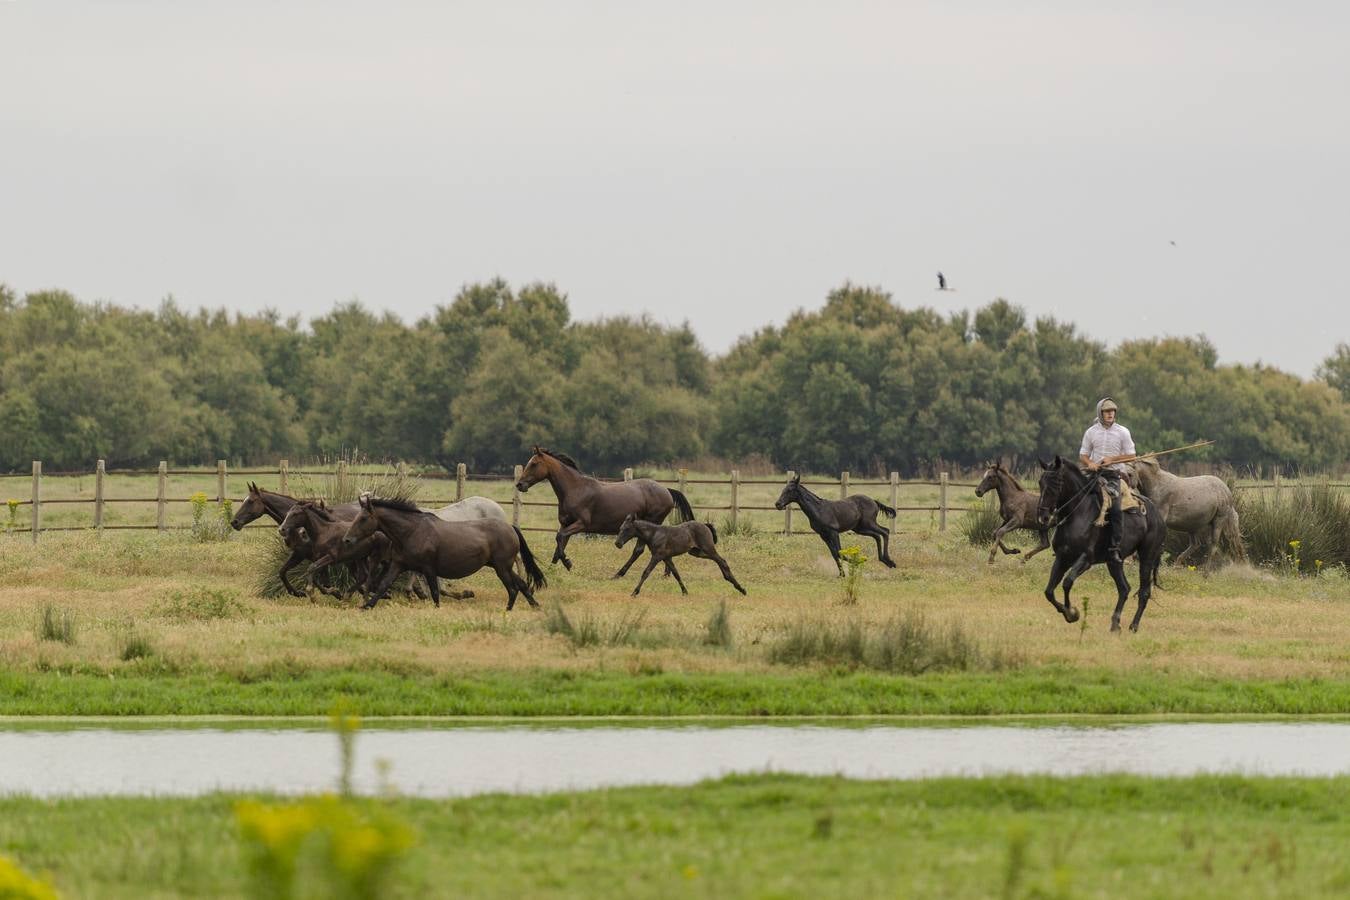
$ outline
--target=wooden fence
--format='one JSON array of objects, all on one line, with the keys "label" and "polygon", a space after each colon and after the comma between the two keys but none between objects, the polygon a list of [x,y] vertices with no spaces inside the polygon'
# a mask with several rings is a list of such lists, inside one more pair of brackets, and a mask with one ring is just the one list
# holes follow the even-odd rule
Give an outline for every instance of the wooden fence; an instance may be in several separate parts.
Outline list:
[{"label": "wooden fence", "polygon": [[[192,503],[192,497],[168,496],[169,476],[214,477],[215,493],[206,500],[217,505],[227,499],[236,504],[244,498],[229,495],[229,477],[276,477],[279,491],[287,493],[292,476],[347,476],[347,465],[341,461],[332,470],[292,470],[284,458],[276,468],[247,468],[230,471],[225,460],[218,461],[214,472],[201,469],[171,469],[162,461],[155,470],[106,470],[104,460],[98,460],[92,473],[86,470],[44,473],[41,461],[32,462],[31,499],[7,501],[11,521],[5,529],[10,533],[28,533],[34,543],[44,531],[105,530],[166,530],[188,526],[169,524],[169,505]],[[895,471],[885,480],[852,480],[848,471],[842,471],[837,479],[808,478],[802,482],[824,496],[836,493],[841,498],[859,490],[877,497],[898,510],[891,522],[891,534],[899,533],[900,513],[929,513],[938,531],[946,531],[950,512],[964,510],[973,499],[974,482],[953,482],[945,471],[935,480],[901,480]],[[674,479],[657,479],[661,484],[687,492],[690,485],[717,486],[726,494],[727,503],[690,503],[696,513],[721,513],[734,529],[748,512],[776,512],[773,506],[745,503],[742,498],[743,489],[783,485],[785,478],[742,478],[737,470],[719,478],[689,478],[686,470],[680,470]],[[421,472],[415,476],[424,481],[454,484],[453,495],[418,497],[419,504],[429,507],[451,503],[466,497],[468,483],[510,482],[511,521],[524,531],[553,532],[556,528],[521,525],[524,507],[556,508],[556,500],[530,500],[513,487],[522,470],[516,465],[514,476],[469,474],[464,464],[458,464],[455,473]],[[157,487],[155,497],[108,497],[104,486],[109,475],[155,477]],[[42,521],[44,507],[70,504],[93,505],[92,525],[44,527]],[[43,498],[43,479],[86,477],[92,475],[94,482],[93,498]],[[105,524],[105,508],[115,504],[152,504],[155,509],[155,524]],[[937,503],[901,505],[901,489],[914,487],[937,488]],[[1285,491],[1306,482],[1286,481],[1277,472],[1271,483],[1238,485],[1239,490],[1274,490],[1277,502]],[[799,514],[790,507],[783,511],[781,535],[810,534],[794,523]],[[30,524],[26,529],[13,524],[19,507],[27,507]],[[952,488],[962,489],[958,505],[953,506]],[[1350,483],[1317,481],[1339,488],[1350,488]],[[624,470],[621,480],[632,480],[632,468]],[[264,528],[272,523],[263,520],[254,525]],[[398,472],[407,472],[403,464],[397,465]]]},{"label": "wooden fence", "polygon": [[[12,519],[17,507],[28,507],[28,527],[12,526],[8,533],[28,533],[35,543],[43,531],[106,530],[169,530],[188,526],[169,524],[169,505],[192,503],[191,497],[169,495],[168,483],[170,476],[214,477],[214,495],[207,495],[207,501],[218,506],[224,499],[237,504],[245,498],[229,494],[230,478],[275,477],[280,492],[287,493],[293,477],[335,476],[341,478],[347,475],[345,462],[330,470],[292,470],[285,459],[275,468],[230,469],[224,460],[218,461],[214,473],[203,469],[170,469],[165,461],[153,470],[107,470],[103,460],[98,460],[92,473],[88,471],[44,472],[41,461],[32,462],[31,498],[8,501]],[[858,490],[878,497],[901,512],[934,513],[938,530],[947,530],[949,512],[966,506],[952,507],[950,488],[974,489],[975,483],[952,482],[944,471],[937,480],[901,480],[895,471],[885,480],[854,480],[846,470],[836,479],[807,478],[802,482],[824,496],[846,496]],[[679,470],[675,478],[659,478],[658,482],[686,493],[691,485],[718,486],[727,496],[726,503],[691,503],[696,513],[720,513],[733,528],[740,524],[743,515],[752,512],[776,512],[773,506],[746,502],[742,491],[766,485],[781,486],[786,478],[742,478],[736,469],[721,478],[689,477],[687,470]],[[470,494],[469,483],[510,483],[510,512],[512,523],[528,531],[551,532],[557,529],[521,525],[522,510],[528,506],[556,510],[556,500],[531,500],[513,487],[522,470],[516,465],[514,476],[471,474],[460,463],[453,474],[442,472],[420,472],[415,476],[425,482],[453,484],[453,490],[417,498],[420,506],[433,507],[459,501]],[[112,475],[156,478],[156,496],[109,497],[105,491],[106,479]],[[43,508],[75,504],[93,505],[92,525],[43,526]],[[155,524],[106,524],[105,509],[116,504],[155,504]],[[43,497],[44,479],[87,478],[93,476],[93,498]],[[914,486],[937,488],[937,503],[901,506],[901,489]],[[805,534],[799,511],[783,510],[782,535]],[[633,468],[625,469],[621,480],[632,480]],[[898,532],[899,515],[891,523],[892,534]],[[604,481],[616,481],[620,478],[600,478]],[[258,528],[271,523],[259,521]]]}]

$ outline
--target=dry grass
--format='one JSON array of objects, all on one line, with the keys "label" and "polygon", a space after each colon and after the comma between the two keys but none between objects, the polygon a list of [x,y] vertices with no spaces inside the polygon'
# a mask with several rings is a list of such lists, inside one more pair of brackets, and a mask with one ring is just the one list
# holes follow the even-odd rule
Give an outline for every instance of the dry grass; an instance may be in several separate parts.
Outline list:
[{"label": "dry grass", "polygon": [[[655,576],[638,600],[627,595],[636,577],[607,579],[624,555],[607,541],[573,540],[576,570],[549,569],[550,586],[540,599],[561,598],[571,621],[623,639],[579,643],[547,628],[548,614],[522,608],[504,613],[505,594],[493,575],[482,573],[465,581],[477,598],[433,609],[429,603],[394,599],[366,613],[327,598],[262,600],[247,590],[263,536],[248,534],[222,544],[196,544],[183,535],[69,534],[46,536],[36,548],[16,537],[0,542],[0,670],[108,671],[151,664],[166,672],[197,667],[247,679],[251,673],[352,667],[411,673],[538,668],[643,672],[763,671],[773,668],[768,651],[805,617],[855,624],[866,633],[881,633],[900,612],[915,612],[938,628],[955,623],[987,653],[1013,648],[1022,664],[1231,677],[1350,677],[1350,580],[1340,573],[1299,579],[1248,568],[1229,568],[1216,575],[1169,570],[1138,635],[1110,635],[1106,624],[1115,595],[1105,571],[1095,570],[1079,581],[1074,600],[1092,599],[1087,629],[1064,623],[1040,596],[1050,560],[984,562],[985,552],[952,532],[902,540],[896,549],[899,570],[868,569],[857,606],[837,606],[838,582],[824,547],[813,535],[727,537],[720,546],[751,595],[733,595],[712,564],[692,560],[681,569],[692,595],[683,599],[672,581]],[[34,626],[48,606],[75,611],[81,625],[75,645],[41,640]],[[710,617],[724,600],[735,625],[732,648],[707,644]],[[122,660],[127,635],[132,630],[154,647],[151,657]],[[540,554],[541,537],[530,536]]]}]

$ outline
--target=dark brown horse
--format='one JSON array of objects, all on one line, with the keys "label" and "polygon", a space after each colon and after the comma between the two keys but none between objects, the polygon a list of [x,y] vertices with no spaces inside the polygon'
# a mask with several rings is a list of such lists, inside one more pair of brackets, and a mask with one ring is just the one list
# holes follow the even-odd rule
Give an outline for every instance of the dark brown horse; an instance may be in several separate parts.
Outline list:
[{"label": "dark brown horse", "polygon": [[[317,580],[333,564],[343,562],[348,563],[355,585],[363,592],[368,591],[383,572],[389,556],[388,538],[379,533],[357,546],[349,548],[342,542],[355,517],[338,516],[321,501],[296,501],[277,530],[284,541],[290,541],[295,533],[302,530],[308,534],[313,544],[313,560],[309,572],[309,581],[331,595],[346,599],[348,591],[328,588]],[[414,573],[411,580],[412,590],[417,597],[424,599],[431,595],[422,587],[420,576]],[[446,591],[452,599],[460,600],[473,597],[473,591]]]},{"label": "dark brown horse", "polygon": [[[265,515],[272,519],[280,526],[287,514],[298,501],[292,496],[262,489],[253,482],[249,482],[247,495],[229,524],[236,530],[240,530],[247,524]],[[301,563],[315,559],[312,539],[302,527],[282,536],[283,543],[292,553],[282,566],[279,575],[284,588],[293,596],[304,596],[288,580],[287,573]],[[355,518],[358,511],[357,504],[347,503],[329,510],[332,514],[345,517],[349,521]]]},{"label": "dark brown horse", "polygon": [[[424,575],[431,589],[433,602],[439,607],[439,577],[464,578],[484,567],[491,567],[508,592],[507,611],[512,609],[518,594],[523,594],[531,606],[538,607],[532,591],[547,584],[519,528],[495,519],[448,523],[408,502],[373,498],[363,494],[359,502],[360,512],[342,541],[352,548],[378,532],[389,540],[389,568],[371,591],[362,609],[373,607],[399,574],[407,569]],[[519,555],[528,577],[523,579],[511,568]]]},{"label": "dark brown horse", "polygon": [[[1048,464],[1042,462],[1038,519],[1043,525],[1056,527],[1053,539],[1054,559],[1044,595],[1068,623],[1076,622],[1081,614],[1071,605],[1070,594],[1074,581],[1096,563],[1105,562],[1117,588],[1118,598],[1111,620],[1111,632],[1120,631],[1120,620],[1130,589],[1122,563],[1109,560],[1110,528],[1095,525],[1102,508],[1101,489],[1097,472],[1086,473],[1074,463],[1057,456]],[[1130,625],[1130,631],[1137,631],[1152,592],[1154,578],[1163,554],[1166,524],[1156,504],[1141,497],[1141,508],[1125,513],[1119,551],[1121,559],[1138,554],[1140,581],[1137,610]],[[1054,590],[1063,580],[1063,606],[1056,599]]]},{"label": "dark brown horse", "polygon": [[716,551],[717,534],[715,528],[709,523],[693,521],[670,526],[655,524],[639,519],[630,514],[623,522],[615,542],[616,547],[622,548],[627,541],[636,538],[639,544],[644,545],[651,551],[652,557],[631,594],[637,597],[643,584],[659,562],[664,562],[684,595],[688,593],[671,557],[687,553],[697,558],[711,559],[718,565],[724,578],[743,595],[747,593],[731,572],[726,560]]},{"label": "dark brown horse", "polygon": [[1023,563],[1050,546],[1050,528],[1039,523],[1037,519],[1038,493],[1024,489],[1013,475],[998,461],[989,463],[983,478],[975,491],[976,497],[982,497],[988,490],[996,490],[999,502],[999,514],[1003,521],[993,534],[994,543],[990,550],[988,564],[994,563],[996,549],[1006,554],[1017,554],[1021,552],[1019,548],[1009,548],[1003,544],[1002,538],[1011,531],[1022,529],[1037,531],[1040,544],[1021,559]]},{"label": "dark brown horse", "polygon": [[784,487],[775,503],[775,508],[781,510],[791,503],[797,503],[806,515],[810,526],[825,542],[839,570],[840,577],[844,574],[840,554],[840,533],[847,531],[874,538],[878,549],[878,558],[888,567],[895,568],[896,564],[889,554],[889,533],[876,522],[880,511],[894,518],[898,511],[865,495],[851,495],[842,500],[832,501],[823,499],[802,485],[799,476],[794,475]]},{"label": "dark brown horse", "polygon": [[[682,492],[668,489],[650,478],[616,483],[605,483],[581,473],[575,461],[565,454],[536,446],[516,485],[522,493],[539,481],[548,480],[558,499],[558,519],[561,526],[556,536],[556,550],[551,562],[562,562],[569,571],[573,567],[565,552],[569,538],[578,533],[617,534],[627,515],[659,525],[677,506],[684,522],[694,520],[692,508]],[[623,577],[643,551],[645,546],[639,543],[626,563],[615,573],[614,578]]]}]

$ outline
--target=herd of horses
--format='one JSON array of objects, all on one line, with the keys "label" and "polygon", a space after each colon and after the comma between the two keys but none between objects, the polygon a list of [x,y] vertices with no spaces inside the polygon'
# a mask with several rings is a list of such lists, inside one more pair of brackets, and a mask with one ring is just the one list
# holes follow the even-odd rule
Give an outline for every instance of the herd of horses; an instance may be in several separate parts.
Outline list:
[{"label": "herd of horses", "polygon": [[[293,595],[304,596],[287,577],[294,567],[309,562],[309,584],[345,596],[347,590],[332,587],[328,569],[341,563],[364,596],[363,609],[374,607],[404,572],[412,576],[412,589],[440,606],[440,579],[459,579],[490,567],[507,591],[509,611],[520,595],[537,608],[535,594],[547,581],[520,529],[509,521],[501,506],[488,498],[471,497],[435,510],[423,510],[406,501],[362,495],[357,501],[333,506],[262,489],[250,482],[248,494],[230,523],[236,530],[263,516],[271,517],[290,554],[279,572],[282,585]],[[568,454],[537,446],[514,486],[521,492],[547,480],[557,497],[559,525],[552,562],[573,568],[565,548],[576,534],[615,535],[618,548],[633,542],[631,555],[612,577],[621,579],[646,550],[652,556],[632,592],[634,597],[659,563],[687,595],[673,558],[684,554],[713,561],[736,591],[747,594],[717,549],[718,535],[713,525],[697,521],[686,495],[647,478],[609,484],[584,474]],[[1069,623],[1080,618],[1069,597],[1074,581],[1094,564],[1105,562],[1119,592],[1111,627],[1116,631],[1130,588],[1121,563],[1108,560],[1108,530],[1096,525],[1103,501],[1096,474],[1060,457],[1042,465],[1039,493],[1025,490],[1001,464],[991,462],[975,494],[998,493],[1001,519],[990,552],[1018,553],[1002,539],[1016,528],[1037,531],[1041,541],[1022,561],[1050,547],[1055,553],[1045,597]],[[1136,631],[1156,580],[1168,527],[1191,532],[1194,540],[1182,556],[1237,530],[1237,520],[1227,484],[1176,478],[1145,459],[1135,470],[1146,501],[1126,521],[1119,556],[1139,558],[1139,604],[1130,629]],[[876,521],[881,513],[894,519],[897,510],[860,493],[837,501],[820,498],[793,476],[773,504],[780,510],[795,502],[825,544],[842,576],[840,534],[849,531],[875,540],[880,562],[894,569],[888,530]],[[678,516],[674,525],[663,524],[673,511]],[[1054,591],[1063,582],[1063,604]],[[457,600],[473,594],[450,591]],[[1216,508],[1206,518],[1206,502]]]}]

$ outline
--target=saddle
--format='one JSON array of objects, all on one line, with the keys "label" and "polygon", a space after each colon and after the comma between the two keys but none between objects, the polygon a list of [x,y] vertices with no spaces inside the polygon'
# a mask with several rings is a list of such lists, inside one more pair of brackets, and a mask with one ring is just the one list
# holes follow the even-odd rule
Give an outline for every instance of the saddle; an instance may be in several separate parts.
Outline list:
[{"label": "saddle", "polygon": [[[1120,478],[1118,482],[1121,490],[1121,507],[1122,513],[1132,512],[1138,515],[1145,515],[1144,498],[1133,491],[1125,478]],[[1104,480],[1099,480],[1099,488],[1102,502],[1099,514],[1094,524],[1105,527],[1112,500]]]}]

